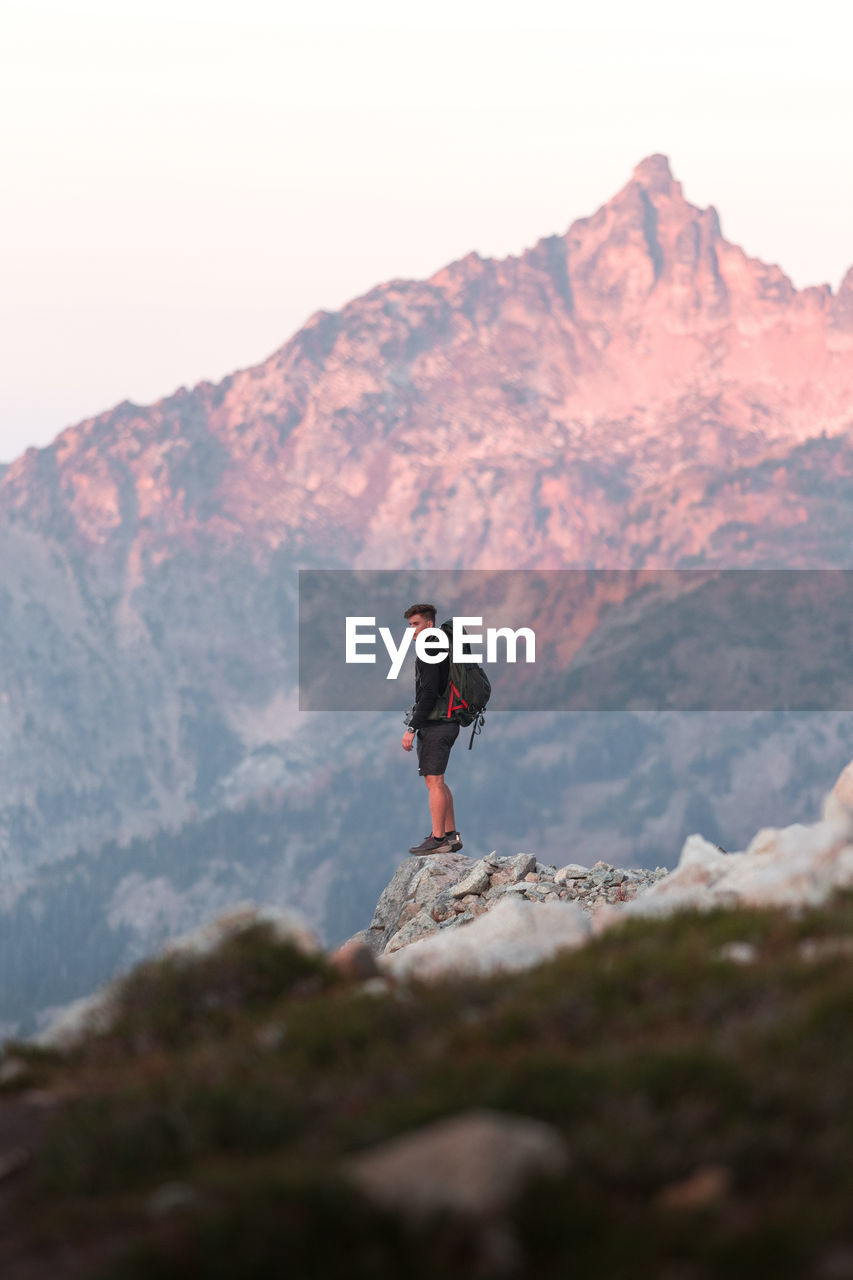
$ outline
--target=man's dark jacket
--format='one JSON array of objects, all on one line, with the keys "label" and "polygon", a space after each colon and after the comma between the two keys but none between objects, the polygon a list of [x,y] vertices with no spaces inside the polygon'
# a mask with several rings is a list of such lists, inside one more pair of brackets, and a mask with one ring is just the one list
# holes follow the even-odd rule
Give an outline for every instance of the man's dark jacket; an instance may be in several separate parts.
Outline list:
[{"label": "man's dark jacket", "polygon": [[429,721],[429,715],[438,700],[446,690],[450,676],[450,655],[448,651],[440,663],[426,663],[416,656],[415,673],[415,706],[408,724],[416,730],[438,721]]}]

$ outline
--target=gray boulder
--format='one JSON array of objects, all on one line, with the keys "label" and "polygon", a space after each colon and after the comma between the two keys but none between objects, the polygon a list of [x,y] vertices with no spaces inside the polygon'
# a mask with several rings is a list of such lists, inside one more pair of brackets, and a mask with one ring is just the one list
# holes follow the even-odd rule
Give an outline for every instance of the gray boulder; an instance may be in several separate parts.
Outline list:
[{"label": "gray boulder", "polygon": [[396,933],[423,908],[430,913],[437,903],[460,879],[473,864],[471,859],[462,854],[451,853],[434,855],[425,859],[409,856],[403,860],[389,883],[380,895],[370,926],[354,935],[357,940],[366,943],[375,954],[383,952]]},{"label": "gray boulder", "polygon": [[372,1200],[415,1220],[443,1210],[480,1217],[505,1211],[533,1176],[560,1175],[569,1165],[569,1154],[564,1139],[554,1127],[539,1120],[483,1110],[473,1110],[441,1120],[391,1140],[347,1160],[344,1173]]}]

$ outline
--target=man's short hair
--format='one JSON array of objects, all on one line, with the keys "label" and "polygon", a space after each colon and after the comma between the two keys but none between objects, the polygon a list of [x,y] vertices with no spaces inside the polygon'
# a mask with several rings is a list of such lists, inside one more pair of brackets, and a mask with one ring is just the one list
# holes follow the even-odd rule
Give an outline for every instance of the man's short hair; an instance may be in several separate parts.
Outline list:
[{"label": "man's short hair", "polygon": [[436,615],[436,609],[434,605],[426,603],[414,604],[406,610],[403,616],[407,620],[415,615],[419,615],[428,617],[434,626]]}]

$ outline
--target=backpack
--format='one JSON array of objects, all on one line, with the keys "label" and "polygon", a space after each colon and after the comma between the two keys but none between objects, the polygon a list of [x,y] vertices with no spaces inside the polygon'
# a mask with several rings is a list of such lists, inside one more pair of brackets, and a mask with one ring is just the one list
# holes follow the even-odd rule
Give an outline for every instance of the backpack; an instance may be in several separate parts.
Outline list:
[{"label": "backpack", "polygon": [[448,635],[451,644],[450,655],[450,673],[447,687],[430,714],[428,719],[454,721],[466,727],[470,724],[474,725],[469,743],[469,750],[473,745],[474,736],[482,731],[484,723],[484,712],[491,693],[490,681],[480,665],[473,663],[455,663],[452,658],[453,628],[452,619],[441,623],[441,629]]}]

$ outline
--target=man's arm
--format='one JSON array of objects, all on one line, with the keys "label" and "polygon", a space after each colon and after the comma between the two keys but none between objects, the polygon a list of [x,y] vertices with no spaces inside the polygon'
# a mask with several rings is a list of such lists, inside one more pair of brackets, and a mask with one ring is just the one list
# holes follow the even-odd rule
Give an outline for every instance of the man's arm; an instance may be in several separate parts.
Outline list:
[{"label": "man's arm", "polygon": [[440,663],[434,664],[425,663],[422,672],[421,694],[416,703],[409,724],[413,729],[419,729],[429,723],[429,715],[444,692],[450,675],[450,659],[448,654]]}]

